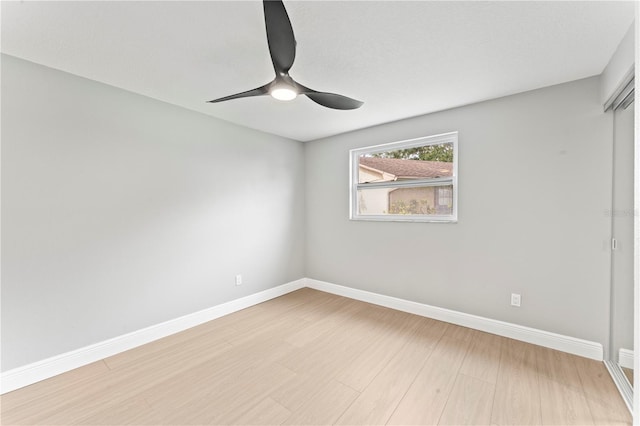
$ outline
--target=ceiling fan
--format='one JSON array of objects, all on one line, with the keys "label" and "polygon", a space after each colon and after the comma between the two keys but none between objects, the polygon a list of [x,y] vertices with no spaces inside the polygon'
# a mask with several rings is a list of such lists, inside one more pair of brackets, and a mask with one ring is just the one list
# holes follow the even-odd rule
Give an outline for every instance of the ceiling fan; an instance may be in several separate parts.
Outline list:
[{"label": "ceiling fan", "polygon": [[306,87],[298,83],[289,75],[289,71],[293,64],[295,57],[296,42],[290,20],[282,1],[278,0],[264,0],[263,4],[268,45],[272,62],[275,70],[276,76],[274,80],[260,87],[236,94],[208,101],[210,104],[239,98],[268,95],[280,100],[293,100],[300,94],[325,107],[341,110],[349,110],[359,108],[363,102],[344,96],[332,93],[320,92]]}]

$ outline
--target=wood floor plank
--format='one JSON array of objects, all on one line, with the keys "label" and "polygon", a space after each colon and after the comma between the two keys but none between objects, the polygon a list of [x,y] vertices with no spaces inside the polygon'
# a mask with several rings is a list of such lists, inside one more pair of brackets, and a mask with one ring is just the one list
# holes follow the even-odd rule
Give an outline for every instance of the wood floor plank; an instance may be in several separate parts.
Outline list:
[{"label": "wood floor plank", "polygon": [[389,310],[385,312],[381,312],[378,318],[380,322],[377,326],[376,337],[376,342],[358,356],[352,363],[344,365],[336,376],[337,380],[361,392],[368,386],[375,377],[402,348],[413,329],[417,327],[419,322],[429,323],[429,328],[423,326],[424,335],[420,338],[430,339],[427,344],[435,346],[447,327],[444,323],[406,315]]},{"label": "wood floor plank", "polygon": [[287,342],[297,333],[308,328],[312,323],[306,320],[302,319],[295,321],[291,321],[291,318],[285,316],[272,319],[261,324],[255,326],[247,330],[240,331],[236,331],[233,336],[226,337],[225,341],[234,346],[239,346],[248,343],[250,344],[258,341],[272,339],[281,340]]},{"label": "wood floor plank", "polygon": [[[178,375],[167,376],[166,379],[144,393],[145,397],[152,406],[167,408],[177,405],[176,410],[185,403],[184,395],[193,395],[197,397],[204,394],[231,386],[241,377],[249,375],[258,368],[266,363],[271,356],[273,351],[280,349],[283,345],[278,341],[266,341],[259,344],[228,348],[228,349],[208,358],[204,361],[191,363],[187,368]],[[281,370],[286,374],[286,370]]]},{"label": "wood floor plank", "polygon": [[315,375],[304,373],[296,374],[270,393],[271,398],[292,412],[297,411],[307,402],[312,395],[320,389],[326,387],[333,378],[321,374]]},{"label": "wood floor plank", "polygon": [[[352,363],[355,358],[375,343],[375,330],[366,322],[358,320],[360,311],[364,305],[359,304],[355,310],[338,323],[328,322],[322,322],[328,328],[327,332],[307,344],[292,351],[277,361],[284,366],[300,374],[324,375],[333,377],[345,363]],[[326,355],[331,352],[331,356]]]},{"label": "wood floor plank", "polygon": [[291,416],[291,412],[271,398],[268,397],[263,399],[256,405],[249,409],[229,423],[235,425],[280,425]]},{"label": "wood floor plank", "polygon": [[[102,389],[81,388],[78,396],[70,395],[69,402],[59,405],[56,413],[52,414],[40,413],[46,416],[46,422],[51,423],[57,422],[63,424],[82,423],[83,419],[92,418],[92,412],[107,412],[111,409],[117,409],[120,405],[128,403],[132,400],[143,398],[148,401],[147,397],[159,389],[175,391],[181,390],[188,394],[193,392],[193,382],[185,384],[184,380],[193,369],[205,368],[216,360],[216,356],[228,349],[229,345],[222,345],[218,347],[211,346],[205,354],[201,353],[192,354],[192,357],[170,358],[154,363],[153,368],[148,365],[138,366],[137,370],[132,366],[126,369],[121,369],[114,371],[109,379],[100,384]],[[165,388],[164,384],[172,381],[178,385],[174,388]],[[176,360],[183,361],[176,364]],[[182,400],[178,393],[178,400]]]},{"label": "wood floor plank", "polygon": [[632,425],[632,416],[622,400],[619,407],[613,407],[608,403],[601,400],[587,398],[587,402],[595,425],[606,426]]},{"label": "wood floor plank", "polygon": [[492,424],[501,425],[540,425],[542,421],[541,412],[540,391],[536,366],[535,353],[533,345],[508,339],[502,344],[500,364],[496,386],[492,414]]},{"label": "wood floor plank", "polygon": [[134,400],[155,388],[171,378],[180,378],[195,365],[202,363],[229,347],[228,345],[211,345],[203,356],[202,351],[191,352],[189,356],[185,353],[178,352],[164,358],[154,357],[141,365],[131,366],[113,371],[105,379],[78,386],[72,392],[56,393],[49,396],[56,399],[56,403],[48,404],[38,404],[31,407],[34,412],[31,417],[24,418],[36,422],[67,424],[81,423],[82,419],[91,418],[94,413],[103,411],[107,413],[110,407],[116,407]]},{"label": "wood floor plank", "polygon": [[489,425],[491,422],[491,416],[495,391],[495,385],[486,381],[460,373],[457,377],[455,383],[447,400],[447,403],[438,422],[439,425]]},{"label": "wood floor plank", "polygon": [[77,387],[101,379],[109,374],[109,369],[105,363],[101,360],[87,365],[36,383],[15,391],[7,393],[1,396],[1,402],[2,414],[13,413],[17,412],[21,407],[29,411],[33,409],[33,404],[45,400],[44,405],[49,404],[50,396],[59,393],[64,394],[73,390]]},{"label": "wood floor plank", "polygon": [[251,368],[241,372],[237,371],[228,373],[223,380],[218,379],[201,381],[190,393],[188,398],[176,393],[168,393],[161,399],[155,399],[152,405],[153,409],[161,414],[166,424],[226,424],[233,421],[244,413],[247,406],[251,406],[268,394],[283,381],[291,377],[294,373],[276,364],[263,365],[254,363]]},{"label": "wood floor plank", "polygon": [[[290,377],[296,374],[277,364],[270,364],[260,367],[249,374],[242,375],[232,385],[222,389],[215,389],[215,399],[203,399],[204,405],[200,405],[198,416],[193,418],[199,424],[216,424],[220,425],[232,423],[246,412],[246,408],[270,393]],[[175,424],[183,419],[183,415],[175,415],[173,423]],[[193,406],[189,406],[188,411],[192,412]]]},{"label": "wood floor plank", "polygon": [[551,349],[539,346],[533,346],[536,353],[536,363],[538,373],[543,377],[549,379],[578,390],[582,390],[582,384],[576,366],[577,356]]},{"label": "wood floor plank", "polygon": [[[420,338],[421,328],[417,328],[408,338],[401,351],[393,358],[389,362],[338,420],[336,424],[386,424],[409,387],[413,382],[433,350],[433,346],[429,345]],[[425,322],[423,327],[428,328],[429,324]]]},{"label": "wood floor plank", "polygon": [[492,334],[481,332],[474,332],[473,334],[471,346],[470,346],[460,370],[461,373],[484,381],[492,384],[496,384],[499,367],[501,348],[505,338]]},{"label": "wood floor plank", "polygon": [[629,412],[604,364],[601,362],[579,357],[576,360],[576,367],[583,387],[583,391],[588,404],[595,424],[600,425],[613,425],[630,424],[632,420]]},{"label": "wood floor plank", "polygon": [[317,339],[318,339],[331,332],[340,326],[343,321],[342,321],[335,316],[333,317],[329,316],[322,320],[313,322],[309,321],[306,327],[302,328],[285,339],[285,342],[298,347],[303,347]]},{"label": "wood floor plank", "polygon": [[74,424],[85,418],[91,417],[94,412],[102,410],[106,406],[115,406],[139,395],[143,392],[163,382],[169,377],[178,377],[190,368],[189,363],[184,360],[196,359],[200,362],[225,350],[229,346],[225,344],[209,347],[205,356],[199,351],[184,353],[179,352],[173,353],[164,358],[158,357],[148,360],[142,365],[130,366],[112,373],[102,379],[84,383],[64,393],[51,393],[47,401],[38,401],[30,406],[30,414],[23,418],[29,422],[51,424]]},{"label": "wood floor plank", "polygon": [[410,386],[389,420],[387,424],[400,425],[411,425],[436,424],[440,418],[453,388],[456,378],[470,344],[470,340],[459,336],[465,336],[468,329],[454,330],[455,326],[448,325],[447,329],[451,334],[445,333],[438,342],[430,356]]},{"label": "wood floor plank", "polygon": [[542,424],[549,425],[593,425],[594,423],[587,401],[582,392],[574,387],[564,384],[541,375],[539,376],[541,405]]},{"label": "wood floor plank", "polygon": [[125,401],[115,404],[106,405],[102,408],[94,411],[91,415],[80,418],[70,419],[68,423],[66,421],[59,424],[78,425],[102,425],[106,426],[121,425],[156,425],[161,424],[164,420],[162,416],[150,407],[148,403],[142,398],[132,398]]},{"label": "wood floor plank", "polygon": [[322,425],[333,424],[345,411],[359,395],[358,392],[334,380],[330,380],[310,395],[283,424],[290,425]]}]

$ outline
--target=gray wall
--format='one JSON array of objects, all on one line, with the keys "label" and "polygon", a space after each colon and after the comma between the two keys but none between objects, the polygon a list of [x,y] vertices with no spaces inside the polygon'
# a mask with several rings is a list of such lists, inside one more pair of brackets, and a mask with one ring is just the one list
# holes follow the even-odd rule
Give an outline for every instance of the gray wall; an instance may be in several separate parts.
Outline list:
[{"label": "gray wall", "polygon": [[[306,147],[307,241],[307,277],[595,341],[606,344],[608,339],[610,253],[607,246],[610,233],[610,219],[606,213],[611,206],[612,117],[602,112],[598,77],[578,81],[397,122],[308,143]],[[348,151],[353,148],[442,133],[459,130],[459,222],[455,224],[348,221],[349,186]],[[522,294],[522,308],[509,306],[511,292]]]},{"label": "gray wall", "polygon": [[[304,277],[304,146],[298,142],[257,132],[95,82],[2,55],[2,367],[3,371],[100,341]],[[233,277],[241,272],[245,284],[236,288]]]}]

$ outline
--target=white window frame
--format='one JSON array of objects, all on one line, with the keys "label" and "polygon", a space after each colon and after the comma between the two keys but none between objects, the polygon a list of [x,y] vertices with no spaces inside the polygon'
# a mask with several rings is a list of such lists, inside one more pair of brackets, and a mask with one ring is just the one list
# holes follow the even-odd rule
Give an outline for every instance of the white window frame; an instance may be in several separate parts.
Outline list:
[{"label": "white window frame", "polygon": [[[350,220],[375,221],[426,222],[457,223],[458,207],[458,131],[447,133],[359,148],[350,150]],[[424,146],[445,144],[451,143],[453,147],[452,177],[368,183],[358,183],[359,177],[359,157],[364,154],[373,154],[377,153]],[[358,190],[368,188],[405,188],[431,186],[440,186],[444,184],[451,184],[453,188],[453,202],[452,215],[399,215],[395,214],[373,215],[366,215],[358,214]]]}]

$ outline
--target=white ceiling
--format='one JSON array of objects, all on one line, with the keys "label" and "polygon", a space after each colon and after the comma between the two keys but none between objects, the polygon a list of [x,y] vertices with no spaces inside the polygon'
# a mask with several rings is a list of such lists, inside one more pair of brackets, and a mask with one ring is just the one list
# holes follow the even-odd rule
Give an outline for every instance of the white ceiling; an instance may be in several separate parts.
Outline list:
[{"label": "white ceiling", "polygon": [[366,102],[359,110],[341,111],[326,109],[303,97],[285,103],[266,97],[241,99],[213,105],[205,101],[261,86],[275,77],[268,54],[261,3],[253,1],[147,2],[5,2],[1,3],[2,27],[1,48],[2,52],[259,130],[299,140],[307,141],[387,122],[600,74],[634,19],[634,2],[544,2],[310,1],[285,1],[297,40],[297,57],[290,74],[299,82],[316,90],[340,93]]}]

